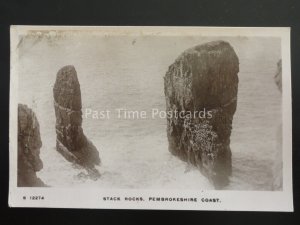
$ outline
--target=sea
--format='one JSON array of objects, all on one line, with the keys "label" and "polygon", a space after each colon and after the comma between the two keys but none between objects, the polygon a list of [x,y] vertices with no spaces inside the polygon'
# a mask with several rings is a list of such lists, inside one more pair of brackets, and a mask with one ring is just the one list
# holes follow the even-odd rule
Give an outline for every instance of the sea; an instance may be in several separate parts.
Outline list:
[{"label": "sea", "polygon": [[[152,110],[166,111],[163,78],[169,67],[183,51],[196,45],[215,40],[229,41],[238,56],[240,64],[237,110],[234,116],[231,139],[232,161],[233,172],[226,190],[273,190],[273,180],[281,171],[274,171],[274,164],[281,162],[281,148],[278,142],[278,132],[281,122],[281,95],[274,81],[278,61],[281,57],[280,39],[269,37],[249,37],[159,36],[110,36],[84,32],[80,33],[67,33],[63,35],[53,32],[48,34],[21,38],[18,47],[18,77],[19,81],[18,94],[19,103],[26,104],[34,110],[39,121],[41,137],[43,145],[40,151],[40,156],[44,164],[43,169],[36,174],[48,185],[54,187],[89,187],[105,189],[158,189],[213,190],[213,185],[195,168],[172,155],[168,150],[168,142],[166,134],[166,119],[151,114]],[[83,131],[98,149],[102,162],[98,169],[102,175],[98,180],[91,179],[87,174],[86,170],[65,160],[56,150],[55,116],[53,101],[53,87],[58,70],[65,65],[74,65],[81,85],[83,120]],[[132,111],[146,111],[146,118],[130,118],[118,117],[117,109]],[[110,111],[110,117],[96,118],[95,112]],[[93,111],[94,117],[85,113]]]}]

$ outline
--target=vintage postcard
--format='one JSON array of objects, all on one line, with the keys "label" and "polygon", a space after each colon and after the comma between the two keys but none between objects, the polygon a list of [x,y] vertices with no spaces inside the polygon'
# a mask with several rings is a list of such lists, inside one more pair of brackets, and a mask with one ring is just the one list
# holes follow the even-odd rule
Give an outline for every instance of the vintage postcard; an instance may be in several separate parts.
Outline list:
[{"label": "vintage postcard", "polygon": [[147,209],[202,210],[272,211],[293,211],[292,174],[292,123],[290,45],[290,28],[194,27],[93,27],[63,26],[11,26],[10,124],[10,175],[9,206],[14,207],[97,208],[104,209]]}]

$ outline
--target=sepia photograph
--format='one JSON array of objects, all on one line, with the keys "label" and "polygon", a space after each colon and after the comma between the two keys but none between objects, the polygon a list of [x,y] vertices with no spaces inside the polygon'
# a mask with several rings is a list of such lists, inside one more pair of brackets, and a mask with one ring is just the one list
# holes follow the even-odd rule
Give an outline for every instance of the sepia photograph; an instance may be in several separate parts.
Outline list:
[{"label": "sepia photograph", "polygon": [[[28,207],[136,208],[157,209],[233,210],[237,208],[244,210],[252,210],[255,198],[262,202],[259,211],[292,211],[292,194],[291,101],[289,45],[289,28],[145,27],[62,27],[40,26],[11,26],[10,141],[10,205]],[[78,196],[86,190],[90,193],[83,200]],[[23,200],[35,198],[39,201]]]}]

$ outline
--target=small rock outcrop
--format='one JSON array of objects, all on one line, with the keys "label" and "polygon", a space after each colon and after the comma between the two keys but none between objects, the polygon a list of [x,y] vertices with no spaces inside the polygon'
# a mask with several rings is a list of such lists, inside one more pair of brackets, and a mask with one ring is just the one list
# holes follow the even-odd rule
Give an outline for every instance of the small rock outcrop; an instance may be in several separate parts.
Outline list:
[{"label": "small rock outcrop", "polygon": [[39,123],[33,111],[25,105],[19,103],[18,108],[18,164],[17,169],[18,173],[17,184],[18,187],[41,187],[46,186],[42,180],[36,176],[36,172],[41,170],[43,167],[43,163],[40,157],[40,148],[42,147],[42,143],[40,135]]},{"label": "small rock outcrop", "polygon": [[[202,173],[210,179],[217,189],[224,187],[229,183],[229,177],[232,171],[231,159],[230,138],[231,133],[233,116],[236,110],[237,103],[239,60],[234,50],[229,43],[222,41],[216,41],[196,46],[183,52],[169,68],[164,79],[164,88],[167,112],[171,111],[173,116],[167,118],[167,133],[169,144],[169,151],[181,159],[198,167]],[[176,112],[184,112],[185,116],[176,116]],[[204,117],[203,111],[207,112]]]},{"label": "small rock outcrop", "polygon": [[280,92],[282,92],[282,60],[280,59],[277,63],[277,70],[274,77],[275,82]]},{"label": "small rock outcrop", "polygon": [[97,176],[101,174],[93,167],[100,164],[99,152],[89,139],[84,135],[82,127],[82,107],[80,86],[75,68],[71,64],[62,68],[58,71],[55,84],[53,89],[56,120],[56,124],[57,144],[56,142],[57,151],[61,153],[68,161],[74,162],[80,165],[97,175]]},{"label": "small rock outcrop", "polygon": [[[280,123],[277,133],[277,143],[276,150],[273,167],[273,180],[272,189],[275,190],[282,190],[283,176],[283,165],[282,159],[283,161],[282,154],[282,123]],[[282,62],[280,59],[277,64],[277,70],[274,77],[275,82],[280,92],[282,92]]]}]

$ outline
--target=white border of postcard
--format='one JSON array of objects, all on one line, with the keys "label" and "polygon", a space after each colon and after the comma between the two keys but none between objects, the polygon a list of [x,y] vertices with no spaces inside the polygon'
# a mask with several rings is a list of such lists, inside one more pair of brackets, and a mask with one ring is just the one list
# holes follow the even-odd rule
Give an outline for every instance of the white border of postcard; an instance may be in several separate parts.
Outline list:
[{"label": "white border of postcard", "polygon": [[[292,117],[290,47],[290,28],[274,28],[262,27],[258,28],[250,27],[90,27],[68,26],[11,26],[11,64],[10,87],[10,140],[9,144],[10,148],[9,154],[10,158],[9,206],[13,207],[44,207],[67,208],[90,208],[113,209],[159,209],[182,210],[223,210],[246,211],[293,211],[292,172]],[[123,189],[69,188],[25,188],[17,187],[17,135],[18,71],[17,67],[18,61],[17,51],[15,51],[18,41],[18,36],[32,30],[67,30],[97,32],[102,34],[117,35],[146,35],[169,36],[176,35],[231,36],[281,37],[282,61],[282,110],[283,132],[283,191],[231,191],[227,190],[221,191],[213,190],[209,191],[205,190],[187,190],[183,191],[175,190],[143,190]],[[153,201],[153,198],[169,198],[169,201]],[[129,197],[136,198],[143,198],[144,201],[129,201]],[[117,197],[115,201],[105,201],[104,198],[107,197]],[[196,198],[196,201],[181,201],[180,198],[185,199]],[[43,199],[32,200],[34,196],[42,196]]]}]

